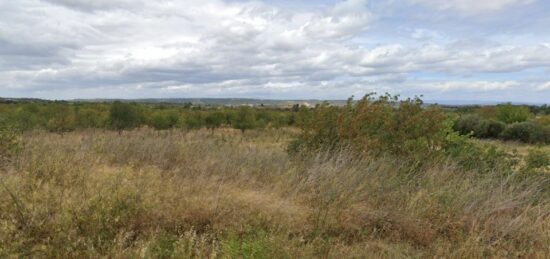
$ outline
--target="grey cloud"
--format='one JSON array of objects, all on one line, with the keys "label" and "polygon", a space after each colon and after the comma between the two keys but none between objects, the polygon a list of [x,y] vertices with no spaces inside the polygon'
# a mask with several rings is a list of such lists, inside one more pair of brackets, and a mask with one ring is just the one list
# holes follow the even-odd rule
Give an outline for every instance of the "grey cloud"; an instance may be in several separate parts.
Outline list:
[{"label": "grey cloud", "polygon": [[[47,2],[23,0],[25,4],[11,4],[10,8],[19,13],[0,17],[0,95],[25,92],[35,94],[68,96],[79,92],[89,94],[96,89],[98,94],[131,94],[144,96],[191,95],[220,96],[231,94],[259,97],[263,94],[278,97],[305,95],[326,98],[333,96],[341,98],[374,90],[450,92],[457,89],[494,91],[514,89],[514,87],[503,88],[499,80],[475,80],[471,83],[463,81],[462,77],[484,73],[520,72],[530,68],[550,68],[550,45],[535,43],[520,45],[498,43],[454,42],[446,43],[432,42],[438,32],[420,31],[421,45],[392,42],[366,46],[356,41],[369,34],[368,28],[377,21],[365,1],[353,0],[343,1],[321,12],[293,11],[272,7],[266,3],[250,2],[228,4],[222,1],[208,0],[203,2],[157,1],[142,2],[142,7],[125,10],[126,1],[100,1],[96,2],[51,0]],[[414,73],[437,73],[446,75],[451,82],[422,82],[414,78]],[[36,7],[44,11],[40,15],[46,22],[36,25]]]},{"label": "grey cloud", "polygon": [[142,1],[134,0],[43,0],[49,3],[66,7],[72,9],[80,11],[88,12],[101,11],[106,11],[116,9],[136,9],[144,7]]}]

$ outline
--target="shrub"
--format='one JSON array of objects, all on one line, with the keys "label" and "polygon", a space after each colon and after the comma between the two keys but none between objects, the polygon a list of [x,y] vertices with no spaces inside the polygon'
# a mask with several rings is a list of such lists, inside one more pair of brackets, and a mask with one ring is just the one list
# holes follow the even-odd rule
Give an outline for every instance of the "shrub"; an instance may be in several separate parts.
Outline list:
[{"label": "shrub", "polygon": [[218,111],[208,114],[205,118],[205,123],[207,128],[213,130],[216,128],[219,128],[224,122],[226,118],[224,113]]},{"label": "shrub", "polygon": [[233,128],[241,130],[242,134],[246,130],[255,128],[257,124],[256,118],[254,112],[251,107],[243,106],[241,107],[240,107],[232,123]]},{"label": "shrub", "polygon": [[485,136],[489,138],[498,138],[504,130],[506,126],[503,122],[498,121],[494,120],[489,120],[487,123],[487,130]]},{"label": "shrub", "polygon": [[509,103],[507,104],[498,105],[496,113],[497,113],[497,119],[503,122],[508,124],[512,123],[523,122],[527,121],[528,119],[532,117],[532,115],[528,107],[522,106],[515,106]]},{"label": "shrub", "polygon": [[493,145],[487,144],[479,144],[471,141],[465,136],[460,136],[455,133],[451,133],[447,135],[447,139],[443,151],[443,155],[452,158],[463,170],[475,170],[484,173],[493,171],[495,169],[500,172],[504,172],[518,164],[518,160],[515,154],[509,154]]},{"label": "shrub", "polygon": [[481,118],[477,115],[466,115],[458,118],[453,125],[453,129],[458,132],[462,135],[468,135],[470,134],[475,137],[482,138],[488,137],[489,123],[488,121]]},{"label": "shrub", "polygon": [[159,111],[154,114],[152,118],[152,125],[155,129],[160,130],[162,130],[172,128],[177,126],[179,121],[179,116],[177,112],[173,111]]},{"label": "shrub", "polygon": [[[398,155],[414,155],[430,153],[440,148],[445,141],[444,128],[445,114],[439,109],[435,107],[422,108],[422,100],[417,98],[399,101],[397,97],[393,97],[389,95],[382,96],[376,99],[368,95],[354,104],[351,99],[344,108],[330,106],[325,103],[317,106],[310,115],[305,111],[300,111],[303,115],[298,117],[298,124],[303,130],[302,138],[304,148],[310,150],[326,149],[331,150],[341,147],[350,147],[360,153],[368,153],[376,155],[387,153]],[[307,118],[300,118],[307,115]]]},{"label": "shrub", "polygon": [[191,113],[186,113],[185,118],[185,127],[189,129],[198,129],[203,127],[205,123],[204,120],[203,114],[200,112],[189,112]]},{"label": "shrub", "polygon": [[114,129],[118,130],[119,132],[126,129],[132,129],[138,127],[141,121],[141,118],[138,109],[131,104],[119,102],[117,101],[112,104],[110,111],[109,118],[110,126]]},{"label": "shrub", "polygon": [[502,122],[494,120],[487,120],[480,117],[474,114],[475,115],[466,115],[461,117],[456,120],[453,126],[453,129],[458,132],[462,135],[467,135],[472,134],[472,136],[479,138],[498,138],[502,132],[505,128],[505,124]]},{"label": "shrub", "polygon": [[542,143],[547,142],[546,136],[545,129],[541,126],[531,122],[523,122],[519,123],[515,123],[508,126],[506,128],[501,134],[501,138],[505,140],[511,140],[520,141],[528,143]]}]

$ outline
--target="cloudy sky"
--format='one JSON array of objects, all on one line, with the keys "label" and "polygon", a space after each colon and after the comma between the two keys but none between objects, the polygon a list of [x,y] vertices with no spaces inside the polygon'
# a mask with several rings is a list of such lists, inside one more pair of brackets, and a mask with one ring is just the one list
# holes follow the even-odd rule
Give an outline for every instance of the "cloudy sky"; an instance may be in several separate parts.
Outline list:
[{"label": "cloudy sky", "polygon": [[369,92],[388,92],[405,96],[423,95],[426,100],[449,101],[504,101],[550,103],[550,1],[541,0],[288,0],[254,1],[220,0],[0,0],[0,97],[33,97],[53,99],[94,98],[193,97],[243,97],[281,99],[344,99],[352,95],[359,97]]}]

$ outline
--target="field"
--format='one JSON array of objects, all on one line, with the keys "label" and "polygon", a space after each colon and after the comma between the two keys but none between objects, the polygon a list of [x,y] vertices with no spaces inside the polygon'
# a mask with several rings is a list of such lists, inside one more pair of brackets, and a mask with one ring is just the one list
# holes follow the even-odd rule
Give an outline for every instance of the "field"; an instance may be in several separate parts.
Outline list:
[{"label": "field", "polygon": [[550,195],[548,174],[521,170],[507,173],[492,168],[481,173],[476,169],[467,170],[453,159],[438,160],[412,170],[410,163],[390,155],[358,157],[346,149],[312,152],[305,158],[289,155],[286,146],[302,132],[297,128],[263,129],[241,131],[222,127],[214,130],[200,129],[196,130],[174,129],[160,131],[144,128],[121,132],[98,129],[78,130],[61,134],[37,130],[24,132],[17,155],[3,162],[0,191],[0,257],[67,258],[136,258],[368,258],[372,257],[393,258],[428,257],[463,258],[512,257],[547,258],[550,254]]}]

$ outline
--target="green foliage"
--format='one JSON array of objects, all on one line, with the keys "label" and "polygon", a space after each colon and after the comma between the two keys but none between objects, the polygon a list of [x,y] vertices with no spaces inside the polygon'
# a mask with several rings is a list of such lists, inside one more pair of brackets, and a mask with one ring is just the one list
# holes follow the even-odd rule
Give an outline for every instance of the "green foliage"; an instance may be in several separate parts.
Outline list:
[{"label": "green foliage", "polygon": [[543,151],[545,150],[539,149],[529,149],[526,158],[526,165],[528,169],[531,169],[542,168],[550,166],[550,153]]},{"label": "green foliage", "polygon": [[179,114],[175,111],[156,111],[152,116],[152,125],[155,129],[159,130],[163,130],[176,127],[179,123]]},{"label": "green foliage", "polygon": [[163,232],[159,234],[148,247],[147,251],[149,256],[152,258],[173,258],[175,251],[178,239],[179,238],[175,235],[169,233]]},{"label": "green foliage", "polygon": [[45,125],[47,120],[45,115],[37,104],[31,103],[30,104],[26,104],[18,106],[19,107],[15,106],[15,110],[13,114],[11,114],[13,118],[13,122],[22,130],[29,130],[39,128]]},{"label": "green foliage", "polygon": [[108,118],[108,113],[104,112],[102,106],[96,105],[98,106],[75,106],[76,120],[76,128],[103,128],[106,126]]},{"label": "green foliage", "polygon": [[487,130],[485,136],[489,138],[496,138],[500,137],[500,136],[506,127],[506,125],[502,122],[494,120],[490,120],[488,121]]},{"label": "green foliage", "polygon": [[226,121],[226,117],[223,113],[219,111],[215,111],[210,113],[206,116],[204,121],[205,121],[206,128],[213,130],[213,129],[218,128]]},{"label": "green foliage", "polygon": [[128,129],[132,129],[137,127],[140,125],[141,121],[140,115],[138,109],[132,104],[124,103],[116,101],[112,104],[109,115],[109,122],[111,127],[116,130],[120,131]]},{"label": "green foliage", "polygon": [[530,111],[534,114],[541,115],[550,115],[550,105],[546,104],[539,106],[529,106]]},{"label": "green foliage", "polygon": [[443,133],[445,116],[441,110],[435,107],[422,108],[422,100],[416,98],[399,101],[397,97],[386,95],[376,99],[368,95],[354,104],[350,99],[344,108],[333,107],[325,103],[317,106],[310,115],[304,110],[298,124],[303,130],[303,148],[310,150],[326,149],[331,150],[344,147],[349,147],[361,153],[381,154],[386,153],[405,156],[429,153],[440,148],[446,139]]},{"label": "green foliage", "polygon": [[160,130],[175,128],[199,129],[205,127],[212,130],[226,125],[242,130],[271,127],[278,128],[292,125],[296,122],[295,115],[290,109],[280,108],[269,108],[261,107],[257,108],[245,107],[232,108],[218,107],[204,107],[185,105],[168,105],[164,104],[158,105],[116,102],[112,103],[80,103],[58,102],[22,102],[18,103],[0,103],[0,116],[7,118],[13,124],[23,131],[38,129],[44,129],[49,131],[62,133],[77,129],[96,128],[111,129],[120,131],[145,125]]},{"label": "green foliage", "polygon": [[499,121],[493,120],[486,120],[475,114],[469,114],[460,117],[456,120],[453,126],[453,129],[463,135],[471,135],[478,138],[498,138],[504,129],[505,128],[505,124]]},{"label": "green foliage", "polygon": [[483,173],[498,170],[496,171],[506,172],[518,163],[518,159],[515,154],[509,154],[502,150],[497,148],[493,145],[487,144],[477,144],[473,142],[466,136],[461,136],[454,132],[450,132],[447,135],[447,140],[442,151],[443,158],[449,157],[459,165],[462,169],[469,170],[476,170]]},{"label": "green foliage", "polygon": [[49,131],[54,132],[62,133],[71,131],[76,128],[76,116],[74,111],[70,106],[62,104],[53,104],[48,106],[47,107],[46,112],[49,119],[47,122],[46,127]]},{"label": "green foliage", "polygon": [[515,123],[507,126],[505,130],[502,133],[502,139],[507,140],[513,140],[520,141],[528,143],[542,143],[549,142],[550,140],[548,137],[547,130],[541,126],[531,122],[522,122],[520,123]]},{"label": "green foliage", "polygon": [[240,107],[236,115],[236,116],[232,122],[232,126],[236,129],[242,130],[241,131],[241,132],[245,133],[245,130],[252,129],[256,127],[257,127],[257,123],[255,115],[253,109],[249,107],[245,106],[241,107]]},{"label": "green foliage", "polygon": [[282,251],[277,251],[273,249],[275,244],[269,240],[268,235],[265,231],[257,230],[246,233],[239,236],[232,234],[223,242],[223,253],[229,258],[276,258],[287,258]]},{"label": "green foliage", "polygon": [[509,103],[507,104],[497,105],[496,111],[497,119],[507,124],[521,122],[525,122],[533,116],[530,111],[528,107],[522,106],[515,106]]},{"label": "green foliage", "polygon": [[518,162],[517,158],[510,155],[492,145],[481,145],[470,141],[469,136],[461,136],[459,132],[468,134],[472,133],[482,137],[497,136],[504,126],[501,122],[481,119],[478,115],[464,116],[456,122],[437,107],[423,107],[422,101],[418,98],[399,101],[397,97],[386,95],[376,99],[369,95],[355,103],[350,100],[346,106],[342,108],[330,106],[326,104],[317,106],[313,111],[302,111],[302,116],[298,116],[299,126],[303,129],[303,133],[288,145],[287,151],[290,155],[305,154],[320,150],[328,150],[330,154],[339,149],[350,149],[360,156],[384,156],[397,157],[400,161],[411,165],[411,170],[430,163],[427,161],[445,161],[450,158],[462,168],[468,170],[475,170],[479,172],[489,172],[496,169],[506,171]]},{"label": "green foliage", "polygon": [[473,114],[462,116],[456,120],[454,124],[453,129],[463,135],[471,135],[475,137],[479,137],[481,138],[485,137],[488,129],[488,123],[477,115]]},{"label": "green foliage", "polygon": [[[523,122],[507,125],[500,121],[489,119],[484,119],[476,114],[465,114],[456,119],[453,126],[454,130],[463,135],[470,135],[477,138],[497,138],[505,140],[521,141],[527,143],[546,143],[550,142],[550,127],[545,127],[541,120]],[[512,106],[512,110],[513,110],[519,107]]]}]

